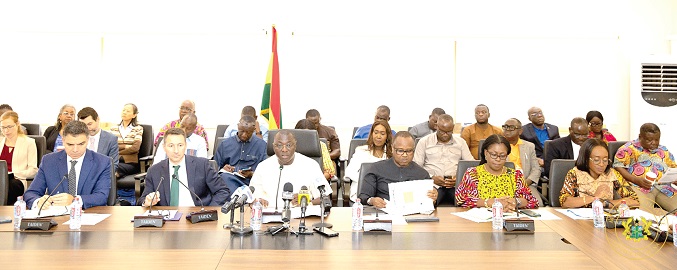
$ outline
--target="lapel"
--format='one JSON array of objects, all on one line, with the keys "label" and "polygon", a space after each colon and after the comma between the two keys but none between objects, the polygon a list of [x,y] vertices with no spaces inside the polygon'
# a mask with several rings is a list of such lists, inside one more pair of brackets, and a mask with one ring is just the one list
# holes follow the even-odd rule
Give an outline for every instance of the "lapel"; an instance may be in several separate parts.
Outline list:
[{"label": "lapel", "polygon": [[91,172],[92,166],[94,163],[93,158],[94,152],[90,150],[86,150],[85,157],[84,155],[83,162],[79,176],[78,181],[77,194],[81,194],[84,186],[87,182],[86,179],[88,179]]},{"label": "lapel", "polygon": [[534,128],[535,128],[533,124],[531,123],[530,122],[527,126],[527,128],[525,130],[527,134],[526,133],[525,138],[537,138]]},{"label": "lapel", "polygon": [[162,190],[160,191],[161,197],[162,205],[169,206],[171,198],[170,199],[171,194],[170,190],[171,176],[169,172],[169,161],[170,160],[166,159],[159,163],[161,173],[160,174],[161,178],[164,178],[163,182],[161,187],[157,188]]},{"label": "lapel", "polygon": [[522,142],[524,143],[518,146],[520,153],[520,160],[522,167],[523,173],[524,173],[526,177],[526,174],[529,170],[530,172],[530,160],[523,158],[527,156],[527,150],[528,148],[524,142]]},{"label": "lapel", "polygon": [[97,151],[100,153],[104,154],[108,154],[102,152],[103,149],[107,149],[106,144],[106,138],[104,133],[106,132],[102,130],[100,130],[100,137],[99,139]]},{"label": "lapel", "polygon": [[65,175],[66,178],[64,181],[60,186],[55,188],[57,191],[62,192],[68,192],[68,181],[67,177],[69,167],[65,150],[64,150],[57,152],[58,156],[57,167],[58,176],[58,180],[56,183],[60,182]]},{"label": "lapel", "polygon": [[567,138],[567,143],[566,145],[567,153],[566,153],[568,158],[571,159],[573,159],[574,155],[573,154],[573,148],[572,144],[571,135],[568,135]]},{"label": "lapel", "polygon": [[196,167],[195,160],[196,159],[191,156],[186,155],[185,157],[186,173],[187,178],[185,182],[191,192],[191,199],[192,197],[193,203],[197,206],[201,205],[200,204],[198,200],[197,202],[192,193],[196,192],[194,188],[195,184],[194,185],[195,178],[190,176],[195,175]]},{"label": "lapel", "polygon": [[559,133],[559,130],[555,129],[552,125],[545,123],[544,124],[548,132],[549,139],[550,138],[552,138]]}]

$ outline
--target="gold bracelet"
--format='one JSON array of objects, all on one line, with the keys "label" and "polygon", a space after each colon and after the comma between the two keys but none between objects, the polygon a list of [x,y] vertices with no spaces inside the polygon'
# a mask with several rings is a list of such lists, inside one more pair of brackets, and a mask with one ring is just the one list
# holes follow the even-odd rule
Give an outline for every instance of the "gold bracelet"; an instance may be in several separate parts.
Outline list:
[{"label": "gold bracelet", "polygon": [[586,196],[585,195],[581,196],[583,197],[584,206],[587,205],[586,198]]},{"label": "gold bracelet", "polygon": [[485,199],[484,203],[485,207],[485,208],[489,208],[488,203],[488,199]]}]

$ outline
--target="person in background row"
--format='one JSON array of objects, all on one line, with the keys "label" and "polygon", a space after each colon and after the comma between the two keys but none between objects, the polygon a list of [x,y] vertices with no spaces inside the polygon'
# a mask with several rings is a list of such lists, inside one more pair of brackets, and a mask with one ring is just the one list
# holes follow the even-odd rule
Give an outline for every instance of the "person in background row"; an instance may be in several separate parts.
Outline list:
[{"label": "person in background row", "polygon": [[74,106],[69,104],[66,104],[61,107],[57,120],[54,126],[51,126],[46,129],[44,133],[44,137],[46,138],[46,154],[54,152],[63,149],[63,130],[66,125],[70,122],[75,119],[76,110]]},{"label": "person in background row", "polygon": [[539,206],[543,205],[540,194],[537,189],[537,185],[541,174],[540,168],[535,151],[535,147],[533,143],[519,139],[522,132],[522,124],[517,118],[509,118],[502,127],[503,131],[503,136],[507,139],[510,144],[511,150],[507,161],[513,162],[515,166],[515,169],[522,171],[525,185],[529,187],[532,193],[539,201]]},{"label": "person in background row", "polygon": [[[331,159],[327,145],[322,141],[320,141],[321,150],[322,154],[322,166],[324,175],[327,180],[329,180],[335,176],[336,172],[335,164]],[[316,130],[316,125],[308,119],[302,119],[297,122],[295,129],[299,129]]]},{"label": "person in background row", "polygon": [[495,134],[502,134],[502,130],[498,127],[492,125],[487,122],[490,116],[489,109],[486,105],[480,104],[475,107],[475,115],[476,123],[473,124],[464,128],[462,132],[461,137],[465,140],[469,147],[470,152],[474,159],[478,159],[479,150],[479,141],[485,139],[489,136]]},{"label": "person in background row", "polygon": [[[184,100],[179,108],[179,118],[164,125],[157,134],[153,144],[157,147],[159,139],[163,137],[165,132],[170,128],[182,128],[180,125],[185,115],[190,114],[196,114],[195,105],[194,101],[188,100]],[[198,135],[202,137],[205,141],[205,145],[207,146],[207,150],[209,150],[209,143],[207,135],[205,130],[203,126],[196,122],[195,129],[190,131],[191,135],[193,133]]]},{"label": "person in background row", "polygon": [[100,121],[98,114],[92,107],[85,107],[78,112],[77,116],[79,120],[87,125],[89,133],[87,148],[88,149],[109,157],[114,161],[114,169],[116,169],[119,162],[119,154],[116,136],[106,131],[101,130],[99,123]]},{"label": "person in background row", "polygon": [[36,175],[38,170],[37,163],[37,150],[35,140],[25,135],[20,127],[19,115],[13,111],[8,111],[0,115],[0,130],[3,136],[0,139],[0,145],[2,148],[0,152],[0,160],[6,160],[9,179],[9,189],[7,192],[7,205],[13,205],[17,197],[23,194],[27,184],[26,179],[32,178]]},{"label": "person in background row", "polygon": [[319,112],[315,109],[309,109],[306,114],[306,120],[308,120],[314,125],[313,129],[317,131],[319,138],[324,138],[327,140],[329,153],[332,160],[336,160],[340,157],[341,153],[340,148],[340,142],[338,136],[333,128],[328,127],[321,124],[321,117]]},{"label": "person in background row", "polygon": [[[390,118],[390,109],[387,105],[382,105],[377,108],[377,109],[376,113],[374,117],[374,121],[379,120],[383,120],[387,122],[389,122]],[[368,138],[371,128],[372,124],[368,124],[357,129],[355,132],[353,139],[364,139]],[[396,131],[392,131],[392,135],[394,136]]]},{"label": "person in background row", "polygon": [[528,117],[531,122],[522,127],[523,132],[520,136],[521,139],[528,141],[534,144],[536,154],[538,158],[539,166],[544,167],[544,144],[546,140],[553,140],[559,138],[559,128],[555,125],[545,123],[545,119],[542,110],[537,107],[533,107],[528,110]]},{"label": "person in background row", "polygon": [[[254,135],[259,138],[263,139],[267,144],[269,131],[268,127],[268,123],[262,123],[257,121],[256,129],[255,130]],[[247,115],[252,116],[256,121],[258,116],[254,107],[250,106],[243,106],[240,117]],[[229,125],[222,136],[225,138],[236,136],[238,132],[238,125]],[[217,134],[216,137],[220,136],[222,134]],[[217,145],[213,147],[218,147]]]},{"label": "person in background row", "polygon": [[354,202],[358,195],[358,182],[362,163],[372,163],[387,159],[392,158],[392,141],[393,141],[391,129],[387,121],[381,120],[376,120],[372,125],[371,131],[366,143],[366,145],[359,146],[355,148],[355,151],[345,171],[345,179],[350,180],[350,200]]},{"label": "person in background row", "polygon": [[[186,155],[207,158],[208,156],[207,151],[207,147],[205,141],[198,135],[192,132],[194,131],[197,124],[197,116],[191,113],[185,115],[180,124],[181,128],[180,129],[184,130],[184,136],[186,136],[186,146],[185,144]],[[167,152],[166,154],[163,147],[158,147],[153,160],[153,164],[158,163],[168,157]]]},{"label": "person in background row", "polygon": [[544,172],[546,176],[549,176],[551,163],[553,159],[577,159],[581,146],[588,138],[589,131],[588,128],[588,124],[586,120],[580,117],[576,117],[571,120],[569,130],[569,135],[565,137],[559,138],[554,140],[550,143],[546,153],[544,153]]},{"label": "person in background row", "polygon": [[429,116],[428,121],[417,124],[412,127],[408,130],[410,134],[415,138],[413,139],[421,138],[425,136],[436,132],[437,128],[437,123],[439,115],[446,114],[446,112],[441,108],[434,108],[432,112]]},{"label": "person in background row", "polygon": [[128,175],[132,175],[140,172],[138,157],[138,154],[143,137],[143,127],[138,124],[137,115],[138,117],[138,109],[136,105],[132,103],[128,103],[123,106],[121,114],[121,121],[118,126],[111,127],[111,133],[117,136],[117,145],[119,150],[119,154],[121,159],[117,167],[116,176],[120,178]]},{"label": "person in background row", "polygon": [[586,115],[586,121],[588,122],[590,131],[588,137],[589,138],[597,138],[602,140],[607,143],[612,141],[616,141],[616,138],[605,128],[603,128],[603,124],[604,118],[599,111],[589,111]]}]

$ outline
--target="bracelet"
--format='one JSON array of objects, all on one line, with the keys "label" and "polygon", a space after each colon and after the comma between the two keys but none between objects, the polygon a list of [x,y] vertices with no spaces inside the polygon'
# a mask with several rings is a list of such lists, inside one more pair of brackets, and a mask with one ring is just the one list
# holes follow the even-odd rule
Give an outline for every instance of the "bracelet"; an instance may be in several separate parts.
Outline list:
[{"label": "bracelet", "polygon": [[488,203],[488,199],[485,199],[484,204],[485,208],[489,208]]},{"label": "bracelet", "polygon": [[584,206],[587,205],[586,200],[586,196],[585,195],[581,196],[583,197]]}]

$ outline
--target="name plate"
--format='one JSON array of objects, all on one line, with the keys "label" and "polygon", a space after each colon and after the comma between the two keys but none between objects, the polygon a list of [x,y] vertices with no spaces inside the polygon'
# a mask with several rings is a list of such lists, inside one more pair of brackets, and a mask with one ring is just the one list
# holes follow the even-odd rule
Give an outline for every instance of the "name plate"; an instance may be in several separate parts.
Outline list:
[{"label": "name plate", "polygon": [[210,221],[217,221],[218,219],[218,214],[216,210],[204,210],[202,211],[192,212],[186,216],[186,219],[190,220],[190,222],[194,224],[199,222]]},{"label": "name plate", "polygon": [[27,219],[25,218],[21,220],[20,227],[21,230],[41,230],[46,231],[53,227],[57,225],[57,223],[52,219],[37,218],[31,219]]},{"label": "name plate", "polygon": [[515,219],[506,219],[504,223],[504,226],[507,232],[512,233],[534,233],[535,229],[534,222],[532,219],[526,218],[517,218]]},{"label": "name plate", "polygon": [[363,228],[365,232],[372,231],[381,231],[392,232],[392,220],[382,219],[365,219],[367,218],[363,219]]},{"label": "name plate", "polygon": [[165,221],[164,220],[163,216],[147,216],[143,215],[145,216],[134,216],[134,228],[145,227],[155,227],[159,228],[163,227]]}]

